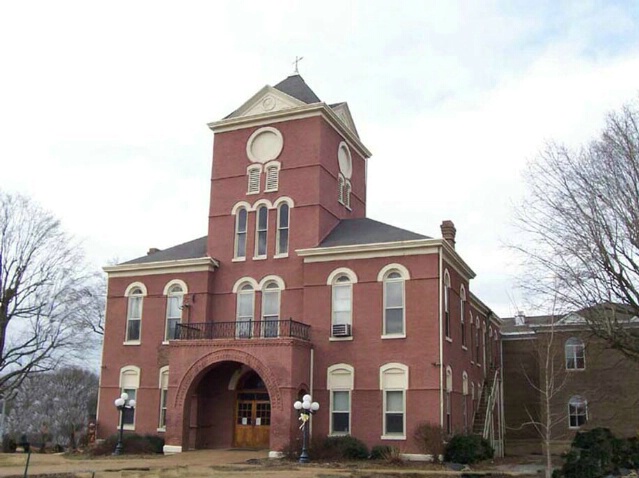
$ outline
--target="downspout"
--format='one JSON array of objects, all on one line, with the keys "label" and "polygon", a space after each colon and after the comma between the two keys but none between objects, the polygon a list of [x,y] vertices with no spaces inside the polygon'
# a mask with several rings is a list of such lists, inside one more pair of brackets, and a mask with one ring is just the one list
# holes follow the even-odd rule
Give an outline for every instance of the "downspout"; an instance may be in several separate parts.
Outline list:
[{"label": "downspout", "polygon": [[[309,393],[312,397],[313,396],[314,378],[314,350],[312,347],[310,350],[310,370],[309,389]],[[313,420],[309,420],[310,423],[309,428],[309,436],[312,437],[313,424]]]},{"label": "downspout", "polygon": [[[104,363],[105,345],[104,334],[103,336],[99,378],[97,399],[96,414],[96,429],[99,418],[100,406],[100,398],[102,383],[102,373],[104,369]],[[106,330],[106,324],[108,304],[109,290],[109,277],[107,273],[106,289],[105,291],[104,324],[104,333]],[[96,438],[97,436],[97,430],[96,432]]]},{"label": "downspout", "polygon": [[503,343],[500,335],[499,343],[500,351],[500,391],[500,428],[501,450],[502,456],[506,455],[505,454],[505,433],[504,410],[504,384],[503,361]]},{"label": "downspout", "polygon": [[438,306],[439,310],[439,358],[440,392],[440,427],[444,429],[444,409],[443,378],[443,321],[442,307],[443,301],[443,250],[440,246],[439,253],[439,302]]}]

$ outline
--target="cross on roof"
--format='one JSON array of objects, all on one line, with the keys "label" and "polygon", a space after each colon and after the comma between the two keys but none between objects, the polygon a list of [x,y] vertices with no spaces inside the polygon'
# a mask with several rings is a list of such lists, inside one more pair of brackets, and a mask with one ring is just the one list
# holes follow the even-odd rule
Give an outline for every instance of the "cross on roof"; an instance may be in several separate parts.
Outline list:
[{"label": "cross on roof", "polygon": [[293,61],[294,67],[294,73],[299,75],[298,64],[304,57],[300,57],[296,56],[294,62]]}]

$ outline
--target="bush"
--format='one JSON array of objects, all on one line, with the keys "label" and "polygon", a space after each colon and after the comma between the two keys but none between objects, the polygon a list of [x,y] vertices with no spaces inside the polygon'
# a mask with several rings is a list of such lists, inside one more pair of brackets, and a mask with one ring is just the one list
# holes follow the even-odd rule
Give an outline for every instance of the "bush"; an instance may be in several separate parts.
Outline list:
[{"label": "bush", "polygon": [[[152,435],[143,436],[136,434],[127,434],[123,435],[123,454],[149,454],[162,453],[164,442],[163,438]],[[109,437],[91,449],[91,454],[97,456],[109,455],[113,453],[118,441],[118,435],[116,434]]]},{"label": "bush", "polygon": [[639,468],[639,442],[637,438],[621,439],[617,438],[606,428],[596,428],[585,432],[577,432],[571,446],[571,450],[566,454],[564,463],[561,469],[554,472],[552,477],[559,478],[597,478],[618,472],[620,468]]},{"label": "bush", "polygon": [[445,433],[441,427],[428,422],[424,422],[417,425],[414,432],[413,436],[421,452],[425,454],[432,455],[434,461],[438,461],[440,456],[444,454],[444,449]]},{"label": "bush", "polygon": [[8,435],[4,435],[2,439],[2,449],[3,453],[15,453],[17,449],[17,444],[16,442],[12,437]]},{"label": "bush", "polygon": [[383,445],[377,445],[372,447],[369,458],[373,460],[383,460],[391,452],[392,448],[391,446]]},{"label": "bush", "polygon": [[339,436],[337,437],[328,437],[322,440],[312,443],[311,447],[314,458],[328,460],[352,460],[367,459],[369,455],[367,446],[360,440],[351,436]]},{"label": "bush", "polygon": [[446,461],[454,462],[464,464],[471,464],[480,461],[493,458],[494,454],[494,450],[487,440],[479,435],[465,435],[462,434],[453,436],[446,446],[444,457]]}]

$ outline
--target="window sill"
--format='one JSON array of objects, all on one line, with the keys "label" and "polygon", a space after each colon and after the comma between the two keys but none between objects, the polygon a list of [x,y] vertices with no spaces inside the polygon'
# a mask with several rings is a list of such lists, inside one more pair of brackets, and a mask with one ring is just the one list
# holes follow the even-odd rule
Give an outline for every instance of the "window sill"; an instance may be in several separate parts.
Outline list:
[{"label": "window sill", "polygon": [[134,425],[128,424],[130,425],[124,424],[123,427],[124,430],[128,430],[130,431],[135,430],[135,425],[133,424]]},{"label": "window sill", "polygon": [[244,262],[246,261],[246,257],[234,257],[232,260],[232,262]]},{"label": "window sill", "polygon": [[577,372],[585,372],[585,367],[583,368],[574,368],[572,369],[566,368],[566,370],[568,373]]},{"label": "window sill", "polygon": [[163,340],[165,341],[162,341],[161,345],[169,345],[169,341],[167,340]]},{"label": "window sill", "polygon": [[277,254],[272,257],[275,259],[287,258],[289,257],[288,253],[284,254]]},{"label": "window sill", "polygon": [[278,192],[278,188],[274,189],[265,189],[264,192],[267,193]]},{"label": "window sill", "polygon": [[266,260],[267,258],[267,256],[255,256],[251,259],[254,261]]},{"label": "window sill", "polygon": [[402,339],[406,338],[406,334],[385,334],[381,336],[381,339]]},{"label": "window sill", "polygon": [[461,346],[462,350],[466,351],[469,349],[464,345]]},{"label": "window sill", "polygon": [[349,436],[350,434],[350,432],[331,432],[333,433],[329,433],[328,436],[333,437],[340,437]]},{"label": "window sill", "polygon": [[128,346],[137,346],[141,345],[141,341],[139,340],[137,341],[127,341],[123,342],[123,345]]},{"label": "window sill", "polygon": [[481,367],[481,363],[479,363],[475,364],[479,367]]},{"label": "window sill", "polygon": [[446,336],[445,339],[447,342],[452,343],[453,341],[454,340],[450,337]]},{"label": "window sill", "polygon": [[157,430],[156,431],[161,433],[165,433],[166,432],[166,428],[157,428]]},{"label": "window sill", "polygon": [[380,438],[380,439],[385,440],[406,440],[406,436],[404,435],[382,435]]},{"label": "window sill", "polygon": [[255,195],[260,194],[260,191],[250,191],[245,194],[247,195]]},{"label": "window sill", "polygon": [[337,342],[342,341],[352,341],[353,339],[353,335],[346,337],[329,337],[329,341],[333,341]]}]

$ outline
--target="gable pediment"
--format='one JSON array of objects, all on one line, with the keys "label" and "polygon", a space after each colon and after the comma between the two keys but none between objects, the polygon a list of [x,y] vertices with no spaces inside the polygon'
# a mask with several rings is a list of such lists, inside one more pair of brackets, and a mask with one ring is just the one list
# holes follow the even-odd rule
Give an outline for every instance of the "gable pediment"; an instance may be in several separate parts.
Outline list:
[{"label": "gable pediment", "polygon": [[346,102],[345,102],[334,105],[331,105],[331,108],[348,129],[359,138],[359,136],[352,116]]},{"label": "gable pediment", "polygon": [[225,119],[233,118],[237,118],[265,114],[292,108],[300,107],[305,105],[305,103],[282,92],[272,87],[267,85],[260,90],[241,106]]}]

